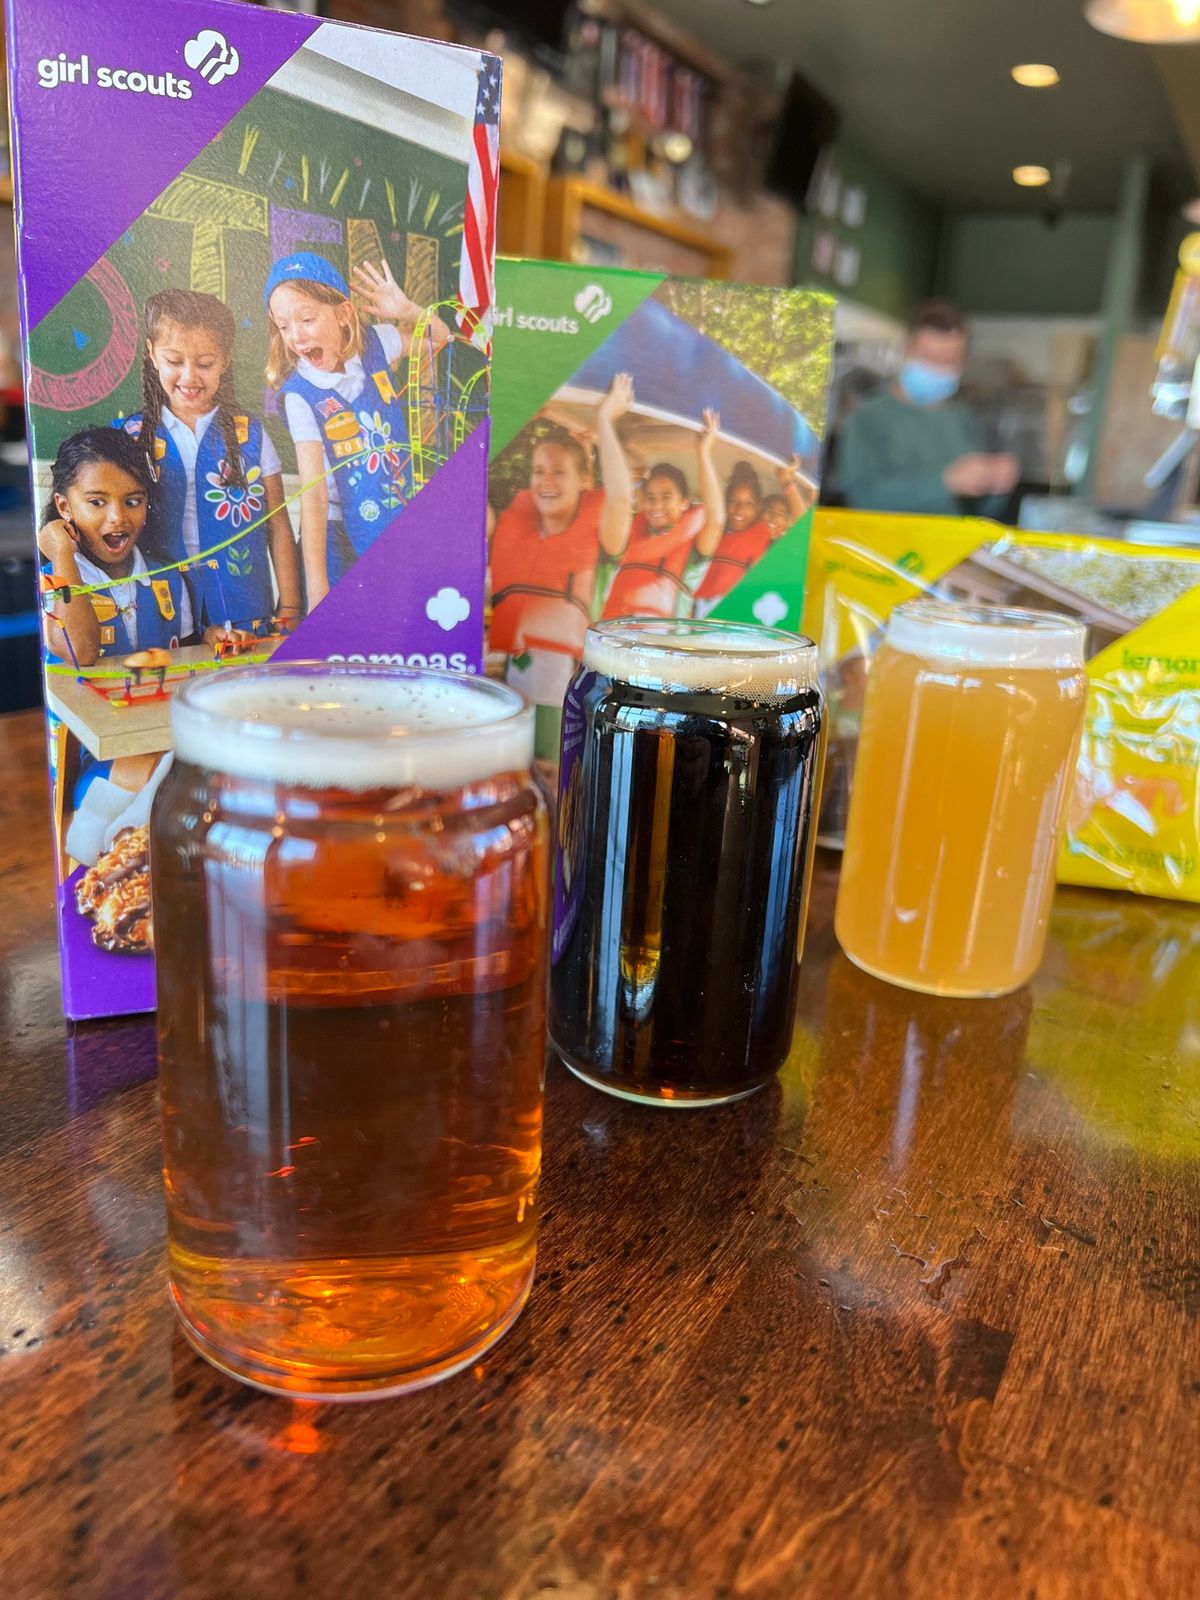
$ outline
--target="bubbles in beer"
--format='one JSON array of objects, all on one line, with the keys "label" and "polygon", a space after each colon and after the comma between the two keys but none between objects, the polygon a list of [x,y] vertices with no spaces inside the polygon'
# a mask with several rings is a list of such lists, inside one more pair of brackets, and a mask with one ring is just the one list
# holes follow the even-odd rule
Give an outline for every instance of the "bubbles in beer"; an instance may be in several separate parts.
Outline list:
[{"label": "bubbles in beer", "polygon": [[208,769],[288,786],[361,790],[412,785],[446,791],[505,772],[528,768],[533,754],[533,715],[514,691],[486,680],[407,669],[332,665],[308,670],[253,669],[219,674],[191,683],[175,697],[172,714],[175,748],[181,759]]},{"label": "bubbles in beer", "polygon": [[892,648],[911,656],[984,667],[1043,668],[1074,668],[1083,662],[1086,631],[1082,622],[1062,614],[1039,610],[983,606],[968,607],[935,599],[922,599],[905,603],[892,612],[888,622],[887,639]]},{"label": "bubbles in beer", "polygon": [[585,638],[584,666],[620,682],[655,690],[687,690],[737,696],[765,703],[792,697],[817,683],[817,651],[811,640],[784,631],[734,623],[626,620],[592,627]]}]

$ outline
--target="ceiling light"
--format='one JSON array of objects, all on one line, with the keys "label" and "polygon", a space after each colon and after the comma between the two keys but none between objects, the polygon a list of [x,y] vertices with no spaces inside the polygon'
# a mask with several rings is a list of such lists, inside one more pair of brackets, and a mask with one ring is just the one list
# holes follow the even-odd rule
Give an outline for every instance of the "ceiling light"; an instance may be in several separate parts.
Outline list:
[{"label": "ceiling light", "polygon": [[1200,225],[1200,197],[1188,202],[1182,209],[1182,214],[1185,220],[1194,225]]},{"label": "ceiling light", "polygon": [[1051,179],[1050,169],[1040,165],[1022,165],[1013,169],[1012,176],[1015,183],[1023,187],[1041,187],[1047,185]]},{"label": "ceiling light", "polygon": [[1060,74],[1052,65],[1044,63],[1022,63],[1011,68],[1011,76],[1021,86],[1036,89],[1053,87],[1060,82]]},{"label": "ceiling light", "polygon": [[1088,0],[1084,11],[1088,21],[1098,30],[1125,40],[1153,44],[1169,44],[1200,40],[1200,0]]}]

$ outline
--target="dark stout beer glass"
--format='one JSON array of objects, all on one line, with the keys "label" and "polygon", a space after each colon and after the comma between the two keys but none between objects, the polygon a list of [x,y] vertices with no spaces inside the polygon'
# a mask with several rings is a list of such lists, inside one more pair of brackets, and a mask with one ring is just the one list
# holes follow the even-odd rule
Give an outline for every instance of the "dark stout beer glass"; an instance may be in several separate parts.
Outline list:
[{"label": "dark stout beer glass", "polygon": [[820,766],[823,710],[814,644],[798,635],[730,623],[621,620],[592,627],[564,708],[550,1014],[551,1040],[571,1070],[595,1086],[626,1098],[672,1106],[699,1106],[738,1098],[767,1083],[788,1056],[815,832],[812,813]]},{"label": "dark stout beer glass", "polygon": [[171,1293],[187,1337],[213,1363],[246,1382],[315,1398],[395,1392],[449,1375],[493,1343],[519,1314],[533,1278],[541,1130],[548,827],[545,804],[532,780],[533,712],[506,686],[445,673],[320,664],[276,665],[212,674],[181,689],[172,703],[176,758],[154,804],[152,850]]}]

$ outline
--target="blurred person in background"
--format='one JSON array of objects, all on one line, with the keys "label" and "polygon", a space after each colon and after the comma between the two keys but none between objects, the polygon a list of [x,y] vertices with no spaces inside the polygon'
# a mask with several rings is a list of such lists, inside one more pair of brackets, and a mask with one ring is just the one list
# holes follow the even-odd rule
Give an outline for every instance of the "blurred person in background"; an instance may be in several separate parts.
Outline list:
[{"label": "blurred person in background", "polygon": [[840,476],[847,505],[860,510],[937,515],[971,514],[1000,517],[1018,481],[1019,465],[1012,455],[984,453],[974,418],[956,399],[967,354],[968,336],[963,314],[947,302],[929,301],[918,306],[911,315],[902,365],[892,385],[861,404],[845,422],[839,449]]},{"label": "blurred person in background", "polygon": [[823,506],[843,507],[847,504],[842,467],[842,443],[848,420],[864,403],[886,385],[888,380],[869,367],[858,365],[848,369],[840,379],[836,379],[831,395],[830,415],[821,474],[820,500]]}]

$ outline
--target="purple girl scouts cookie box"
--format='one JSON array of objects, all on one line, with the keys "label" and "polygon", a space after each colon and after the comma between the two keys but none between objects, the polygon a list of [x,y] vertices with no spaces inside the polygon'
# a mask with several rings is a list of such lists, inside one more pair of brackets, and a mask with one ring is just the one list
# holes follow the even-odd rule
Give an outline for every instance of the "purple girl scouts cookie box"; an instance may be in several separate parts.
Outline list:
[{"label": "purple girl scouts cookie box", "polygon": [[500,82],[499,60],[476,51],[217,0],[6,0],[20,296],[37,533],[65,1012],[78,1019],[154,1009],[147,827],[151,799],[169,756],[170,694],[188,676],[263,658],[383,660],[477,672],[482,668],[488,403]]}]

